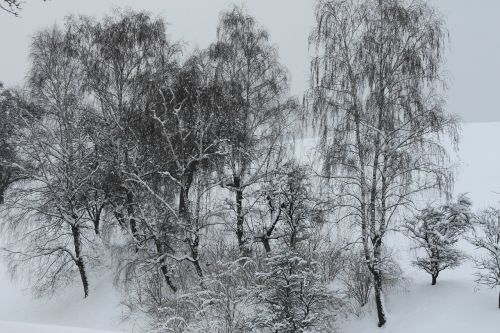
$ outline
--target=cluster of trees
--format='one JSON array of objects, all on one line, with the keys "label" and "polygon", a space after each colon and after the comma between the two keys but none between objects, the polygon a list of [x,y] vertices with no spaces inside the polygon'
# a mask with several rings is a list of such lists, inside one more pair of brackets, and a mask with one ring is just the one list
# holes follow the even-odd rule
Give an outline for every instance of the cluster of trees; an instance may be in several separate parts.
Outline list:
[{"label": "cluster of trees", "polygon": [[[404,229],[423,251],[414,264],[431,274],[434,285],[440,271],[458,266],[463,256],[454,246],[471,225],[470,201],[464,196],[439,207],[429,207],[417,213],[420,195],[430,192],[434,195],[449,194],[453,180],[442,138],[447,135],[458,141],[457,121],[444,110],[442,65],[447,32],[439,14],[423,0],[317,0],[315,13],[316,25],[309,38],[313,54],[310,83],[301,106],[288,92],[288,75],[266,30],[238,6],[221,14],[215,39],[207,49],[187,52],[167,35],[165,22],[144,12],[118,11],[100,21],[90,17],[69,17],[63,26],[39,31],[32,39],[29,75],[23,89],[0,89],[0,202],[3,206],[3,231],[11,241],[5,248],[12,273],[28,277],[36,295],[42,296],[60,291],[62,287],[79,279],[85,298],[92,292],[91,272],[114,258],[117,282],[131,311],[145,311],[152,319],[154,332],[322,332],[332,332],[337,313],[354,306],[357,314],[373,293],[380,327],[387,322],[382,294],[403,275],[385,242],[386,235],[402,220]],[[476,261],[482,272],[478,279],[491,285],[499,285],[499,212],[490,210],[481,217],[471,242],[491,255]],[[298,128],[311,125],[320,133],[321,169],[294,158],[293,140]],[[344,239],[330,233],[340,224],[349,228],[350,236]],[[333,291],[329,283],[339,280],[340,289]]]}]

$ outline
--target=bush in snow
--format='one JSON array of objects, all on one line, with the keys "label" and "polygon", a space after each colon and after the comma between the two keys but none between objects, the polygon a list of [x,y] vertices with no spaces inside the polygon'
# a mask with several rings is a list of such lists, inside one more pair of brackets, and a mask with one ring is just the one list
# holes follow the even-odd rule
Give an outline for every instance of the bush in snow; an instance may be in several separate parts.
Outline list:
[{"label": "bush in snow", "polygon": [[321,277],[317,272],[316,263],[305,259],[297,253],[290,251],[285,251],[266,258],[266,272],[261,272],[257,274],[259,286],[255,291],[256,308],[253,320],[254,331],[258,330],[264,332],[334,332],[332,327],[340,300],[333,293],[328,291],[325,285],[321,281]]},{"label": "bush in snow", "polygon": [[[494,288],[500,286],[500,209],[490,208],[478,214],[478,215],[475,219],[473,234],[470,241],[475,247],[483,253],[483,255],[479,255],[474,258],[475,265],[479,270],[476,274],[477,278],[476,282]],[[499,309],[500,307],[500,293],[499,295]]]},{"label": "bush in snow", "polygon": [[170,297],[164,306],[160,308],[157,314],[157,323],[151,333],[177,333],[186,332],[199,333],[203,332],[220,333],[227,333],[248,332],[252,331],[248,320],[250,305],[250,294],[247,287],[248,282],[254,280],[255,274],[255,264],[246,258],[227,263],[218,262],[214,264],[211,272],[207,272],[199,286],[191,286],[188,290],[182,291]]},{"label": "bush in snow", "polygon": [[365,306],[369,302],[369,298],[373,287],[372,275],[366,264],[362,249],[354,249],[345,256],[347,260],[344,260],[344,267],[340,275],[340,279],[342,283],[343,289],[348,299],[356,301],[353,311],[358,316],[361,312],[361,308]]},{"label": "bush in snow", "polygon": [[471,215],[470,208],[472,203],[465,195],[461,195],[456,202],[451,203],[436,207],[429,206],[411,219],[407,220],[403,227],[407,236],[416,242],[416,248],[422,250],[423,254],[417,256],[414,265],[424,270],[432,276],[432,285],[436,284],[437,278],[440,272],[446,269],[454,268],[460,265],[464,258],[463,253],[454,247],[462,234],[466,231],[469,226]]}]

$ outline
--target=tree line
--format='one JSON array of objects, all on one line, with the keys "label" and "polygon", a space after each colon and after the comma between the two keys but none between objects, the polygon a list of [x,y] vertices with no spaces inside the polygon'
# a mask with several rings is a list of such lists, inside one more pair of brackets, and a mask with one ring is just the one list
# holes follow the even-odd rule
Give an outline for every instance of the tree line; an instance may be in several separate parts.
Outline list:
[{"label": "tree line", "polygon": [[[455,246],[463,236],[490,256],[476,259],[479,281],[494,286],[499,285],[499,227],[496,209],[473,215],[470,200],[464,195],[452,200],[453,175],[443,137],[459,142],[458,120],[446,111],[444,95],[446,80],[443,70],[447,33],[442,16],[424,0],[316,0],[315,25],[308,40],[311,51],[310,84],[304,92],[303,103],[288,93],[289,76],[267,31],[240,6],[221,12],[214,41],[206,48],[189,51],[168,36],[165,21],[145,12],[118,10],[100,20],[85,16],[68,16],[63,25],[41,30],[32,37],[29,72],[22,89],[0,88],[0,196],[8,265],[14,275],[27,277],[36,296],[50,295],[78,280],[86,298],[92,291],[92,272],[109,266],[109,257],[116,272],[116,283],[130,312],[147,312],[154,332],[281,332],[334,331],[337,315],[346,312],[360,313],[373,294],[380,327],[387,321],[382,295],[392,286],[402,283],[404,275],[385,241],[388,233],[400,230],[410,237],[421,251],[414,264],[430,274],[435,285],[440,271],[458,266],[465,257]],[[317,156],[322,165],[312,164],[297,156],[295,144],[309,127],[319,138]],[[441,206],[425,206],[428,194],[444,200]]]}]

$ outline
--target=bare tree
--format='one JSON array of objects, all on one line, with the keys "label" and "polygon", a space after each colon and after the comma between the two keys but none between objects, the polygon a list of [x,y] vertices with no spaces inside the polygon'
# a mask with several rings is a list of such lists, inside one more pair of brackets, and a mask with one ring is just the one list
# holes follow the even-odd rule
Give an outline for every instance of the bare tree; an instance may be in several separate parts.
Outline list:
[{"label": "bare tree", "polygon": [[316,53],[311,66],[311,87],[308,97],[321,134],[321,150],[324,161],[324,177],[330,180],[337,197],[337,206],[345,211],[345,216],[359,225],[367,265],[373,276],[379,327],[387,322],[382,300],[383,241],[392,221],[407,208],[413,208],[415,195],[424,191],[435,189],[448,190],[452,180],[450,172],[445,166],[447,153],[439,141],[441,133],[451,133],[452,139],[457,140],[455,119],[445,113],[443,100],[441,96],[443,49],[447,36],[443,21],[438,13],[423,0],[318,0],[316,10],[316,26],[310,37],[310,44]]},{"label": "bare tree", "polygon": [[[22,8],[21,7],[23,1],[19,0],[0,0],[0,9],[1,9],[16,16],[19,16],[19,12]],[[48,0],[44,0],[42,1],[46,1]]]},{"label": "bare tree", "polygon": [[[476,216],[474,231],[470,241],[481,253],[474,258],[475,265],[479,270],[476,274],[477,278],[476,282],[494,288],[500,286],[500,210],[495,208],[489,208]],[[500,293],[499,295],[499,309],[500,307]]]},{"label": "bare tree", "polygon": [[275,152],[283,131],[287,123],[285,115],[295,108],[295,103],[286,97],[288,86],[288,75],[279,62],[276,48],[269,43],[268,33],[257,24],[254,18],[237,6],[222,14],[217,31],[217,42],[211,46],[211,53],[216,69],[216,78],[225,89],[228,103],[226,111],[226,125],[223,129],[228,137],[227,178],[222,185],[234,194],[234,203],[232,204],[236,217],[235,231],[241,254],[245,256],[249,254],[252,236],[247,234],[248,222],[245,218],[249,211],[248,198],[244,195],[248,188],[260,181],[265,173],[266,165]]},{"label": "bare tree", "polygon": [[[70,18],[66,23],[67,35],[71,42],[70,52],[81,63],[86,95],[95,105],[92,136],[100,168],[102,184],[98,197],[105,198],[107,206],[113,207],[112,211],[118,224],[127,229],[133,237],[137,236],[136,203],[132,183],[126,181],[129,173],[138,172],[144,162],[138,152],[137,142],[142,139],[141,135],[145,130],[144,126],[148,126],[146,111],[154,92],[152,86],[158,82],[168,83],[171,79],[172,66],[175,66],[175,56],[178,51],[177,45],[169,41],[166,35],[165,23],[160,19],[153,19],[147,12],[117,11],[114,15],[105,17],[100,23],[88,17]],[[99,210],[100,204],[93,211]]]},{"label": "bare tree", "polygon": [[85,298],[89,292],[89,284],[87,266],[97,261],[91,250],[97,242],[87,232],[91,225],[82,202],[92,175],[95,171],[92,167],[92,145],[83,125],[87,110],[81,95],[81,82],[77,63],[66,54],[65,49],[67,41],[64,34],[58,28],[39,32],[33,39],[31,58],[32,64],[29,83],[32,96],[44,110],[44,116],[40,121],[32,122],[19,141],[20,155],[29,160],[32,167],[22,171],[30,177],[14,190],[8,206],[13,214],[8,225],[15,239],[8,250],[10,254],[10,265],[12,269],[23,268],[31,273],[31,278],[35,280],[34,287],[38,294],[51,293],[72,280],[75,269],[80,278]]},{"label": "bare tree", "polygon": [[29,101],[21,92],[10,89],[4,89],[0,81],[0,117],[2,121],[0,124],[0,205],[4,203],[4,198],[6,190],[17,182],[26,179],[27,175],[22,171],[28,161],[22,159],[17,148],[17,143],[20,139],[21,134],[29,125],[33,121],[37,121],[41,114],[41,109]]}]

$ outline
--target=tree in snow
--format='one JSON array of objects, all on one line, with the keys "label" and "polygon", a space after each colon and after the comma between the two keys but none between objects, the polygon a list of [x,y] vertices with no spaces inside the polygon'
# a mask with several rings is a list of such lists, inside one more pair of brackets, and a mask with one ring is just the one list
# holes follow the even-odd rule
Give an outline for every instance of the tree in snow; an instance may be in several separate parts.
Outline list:
[{"label": "tree in snow", "polygon": [[[478,214],[474,220],[474,231],[472,236],[469,240],[476,248],[479,252],[474,258],[475,265],[479,270],[476,274],[477,278],[476,282],[494,288],[500,286],[500,210],[496,208],[490,208]],[[500,293],[499,295],[499,309],[500,307]]]},{"label": "tree in snow", "polygon": [[458,139],[455,119],[445,112],[441,89],[443,81],[442,66],[447,33],[442,19],[438,12],[423,0],[347,0],[318,0],[316,8],[316,25],[310,37],[310,44],[316,52],[311,68],[311,87],[307,96],[308,104],[321,133],[321,148],[324,164],[324,178],[330,180],[337,201],[335,205],[345,218],[359,226],[366,262],[373,277],[379,327],[387,322],[382,299],[383,254],[385,233],[404,208],[413,208],[415,195],[430,190],[448,190],[452,180],[452,174],[446,166],[447,154],[441,143],[442,134],[451,134],[453,140]]},{"label": "tree in snow", "polygon": [[292,159],[282,165],[275,165],[267,174],[258,191],[260,197],[262,226],[255,233],[256,240],[262,242],[267,253],[271,252],[271,240],[279,240],[291,249],[298,249],[301,244],[309,238],[313,232],[325,222],[325,217],[318,201],[312,194],[312,178],[308,173],[307,167]]},{"label": "tree in snow", "polygon": [[412,218],[406,220],[403,227],[406,235],[416,243],[416,249],[422,249],[424,254],[418,255],[414,265],[424,270],[432,276],[432,285],[435,285],[440,272],[446,269],[451,269],[460,265],[465,258],[465,256],[460,250],[456,248],[456,244],[471,225],[471,201],[464,195],[460,195],[456,202],[452,202],[438,207],[429,206],[416,215]]},{"label": "tree in snow", "polygon": [[254,290],[257,303],[253,321],[256,328],[261,329],[265,332],[332,332],[335,319],[340,301],[333,293],[328,290],[317,271],[317,263],[304,258],[294,251],[286,250],[275,254],[265,259],[265,271],[256,274],[259,286]]},{"label": "tree in snow", "polygon": [[0,81],[0,118],[2,120],[0,124],[0,204],[4,204],[4,197],[6,190],[16,182],[25,179],[26,175],[23,171],[26,161],[20,157],[17,143],[20,139],[21,134],[24,132],[31,122],[37,121],[40,116],[41,111],[39,107],[29,101],[29,99],[22,96],[22,92],[4,88]]},{"label": "tree in snow", "polygon": [[235,231],[241,254],[247,256],[250,252],[253,235],[248,235],[248,226],[250,221],[246,219],[253,201],[245,195],[251,187],[260,182],[265,174],[266,166],[275,153],[281,151],[280,140],[288,122],[286,115],[296,108],[296,103],[287,98],[288,84],[288,75],[284,67],[280,64],[276,48],[270,44],[268,32],[259,26],[253,17],[240,8],[234,7],[233,9],[222,13],[217,30],[217,41],[209,48],[216,73],[216,79],[221,87],[225,88],[225,98],[228,102],[225,110],[226,123],[220,128],[226,132],[228,151],[223,178],[223,186],[235,196],[231,206],[236,216]]},{"label": "tree in snow", "polygon": [[14,189],[8,204],[11,215],[7,225],[13,239],[7,250],[9,254],[10,266],[14,272],[19,268],[29,272],[28,276],[33,282],[33,287],[38,295],[51,293],[66,285],[73,280],[75,275],[80,277],[85,297],[89,294],[88,266],[99,262],[92,249],[98,244],[98,240],[87,232],[93,228],[83,202],[91,178],[95,171],[94,167],[91,141],[86,132],[86,119],[88,108],[81,95],[82,78],[78,74],[78,64],[65,52],[66,40],[63,32],[55,28],[40,32],[33,38],[31,58],[32,62],[29,78],[30,97],[43,108],[43,117],[37,121],[33,121],[20,137],[18,143],[19,155],[29,161],[30,168],[22,170],[27,179]]}]

